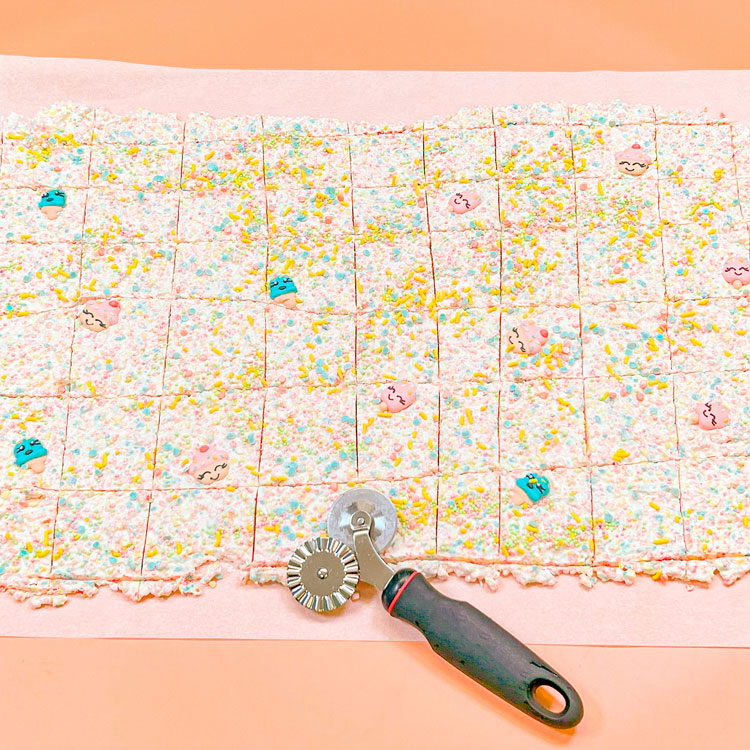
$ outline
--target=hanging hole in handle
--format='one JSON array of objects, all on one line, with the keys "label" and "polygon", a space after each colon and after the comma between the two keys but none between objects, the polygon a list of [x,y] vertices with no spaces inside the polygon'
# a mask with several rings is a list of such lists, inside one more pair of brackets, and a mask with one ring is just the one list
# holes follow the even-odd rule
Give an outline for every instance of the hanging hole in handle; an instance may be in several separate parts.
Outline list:
[{"label": "hanging hole in handle", "polygon": [[570,702],[567,696],[560,691],[556,686],[551,683],[539,681],[530,686],[530,694],[537,706],[546,712],[555,715],[562,715],[569,708]]}]

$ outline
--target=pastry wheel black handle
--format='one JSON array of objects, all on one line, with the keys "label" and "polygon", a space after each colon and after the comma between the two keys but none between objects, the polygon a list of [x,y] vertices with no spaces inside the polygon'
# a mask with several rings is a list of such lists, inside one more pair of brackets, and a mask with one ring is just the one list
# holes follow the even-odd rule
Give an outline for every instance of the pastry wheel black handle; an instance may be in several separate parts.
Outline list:
[{"label": "pastry wheel black handle", "polygon": [[[466,602],[446,597],[429,584],[422,574],[410,569],[402,569],[395,574],[382,592],[382,603],[390,615],[412,624],[422,632],[436,653],[455,667],[489,690],[537,720],[554,728],[566,729],[577,725],[583,717],[583,705],[578,693],[566,680],[522,643],[484,614]],[[541,705],[534,693],[541,686],[548,686],[559,692],[565,700],[565,708],[558,714]]]}]

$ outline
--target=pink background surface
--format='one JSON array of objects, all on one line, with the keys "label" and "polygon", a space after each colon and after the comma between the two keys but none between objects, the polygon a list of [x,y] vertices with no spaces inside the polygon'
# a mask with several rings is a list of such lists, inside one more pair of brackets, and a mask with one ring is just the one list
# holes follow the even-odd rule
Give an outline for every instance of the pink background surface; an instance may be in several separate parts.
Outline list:
[{"label": "pink background surface", "polygon": [[678,649],[542,646],[538,653],[573,682],[584,700],[585,717],[577,729],[561,732],[540,725],[496,698],[438,658],[426,644],[395,643],[243,641],[238,642],[33,639],[0,639],[2,750],[293,750],[495,750],[533,750],[565,747],[576,750],[748,750],[747,691],[729,684],[729,677],[750,672],[750,649]]},{"label": "pink background surface", "polygon": [[[495,593],[457,579],[435,583],[444,594],[471,602],[523,641],[544,644],[659,646],[723,646],[746,647],[750,645],[750,577],[728,588],[720,584],[690,591],[682,584],[641,580],[631,587],[607,582],[587,591],[574,579],[565,577],[553,587],[525,587],[507,579]],[[0,636],[107,637],[246,639],[335,639],[421,641],[423,637],[413,628],[388,616],[380,604],[378,591],[361,584],[361,599],[327,616],[304,610],[281,585],[245,586],[226,579],[200,597],[174,596],[167,599],[151,599],[135,604],[105,589],[93,600],[73,598],[62,608],[34,610],[3,595],[0,599]]]},{"label": "pink background surface", "polygon": [[[282,115],[334,116],[344,119],[409,120],[449,113],[460,107],[541,100],[574,102],[622,100],[693,109],[708,106],[712,112],[723,111],[732,119],[750,122],[750,71],[697,71],[658,73],[492,73],[249,71],[187,70],[95,61],[0,57],[0,108],[31,114],[41,105],[67,99],[122,111],[143,107],[164,111],[206,111],[217,116],[249,112]],[[454,597],[466,598],[527,642],[555,644],[750,646],[750,578],[728,588],[719,583],[693,589],[680,583],[655,583],[646,578],[632,587],[608,583],[587,591],[575,580],[561,580],[554,588],[524,588],[507,579],[496,594],[454,579],[439,586]],[[327,618],[302,611],[283,587],[241,587],[231,581],[223,581],[199,599],[179,597],[136,605],[105,590],[93,600],[73,600],[62,609],[37,611],[0,596],[0,635],[34,635],[86,637],[255,638],[406,640],[420,638],[412,629],[386,616],[370,591],[364,591],[363,600]]]}]

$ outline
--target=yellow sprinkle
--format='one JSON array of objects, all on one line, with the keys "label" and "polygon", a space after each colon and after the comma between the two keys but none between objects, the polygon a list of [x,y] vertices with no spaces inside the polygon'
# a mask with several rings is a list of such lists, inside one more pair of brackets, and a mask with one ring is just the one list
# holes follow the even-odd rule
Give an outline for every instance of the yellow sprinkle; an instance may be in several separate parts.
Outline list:
[{"label": "yellow sprinkle", "polygon": [[662,539],[657,539],[653,541],[653,544],[658,545],[662,545],[667,544],[669,543],[669,539],[665,538],[660,538]]},{"label": "yellow sprinkle", "polygon": [[216,533],[215,547],[217,547],[221,546],[222,535],[222,531],[220,528]]},{"label": "yellow sprinkle", "polygon": [[649,504],[651,507],[657,511],[661,510],[660,509],[660,506],[654,502],[650,500]]},{"label": "yellow sprinkle", "polygon": [[615,462],[619,462],[626,458],[631,454],[623,449],[619,449],[613,454],[613,459]]}]

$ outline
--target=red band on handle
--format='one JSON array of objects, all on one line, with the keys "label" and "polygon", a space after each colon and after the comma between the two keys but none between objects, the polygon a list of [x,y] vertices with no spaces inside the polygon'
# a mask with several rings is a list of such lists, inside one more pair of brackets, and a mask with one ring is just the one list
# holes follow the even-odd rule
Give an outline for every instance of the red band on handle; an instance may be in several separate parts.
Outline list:
[{"label": "red band on handle", "polygon": [[390,615],[396,603],[400,597],[407,587],[418,573],[417,571],[414,571],[405,581],[399,589],[390,604],[387,611],[389,615]]}]

